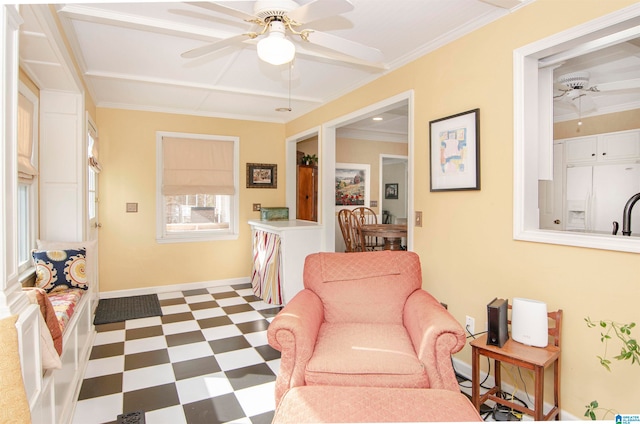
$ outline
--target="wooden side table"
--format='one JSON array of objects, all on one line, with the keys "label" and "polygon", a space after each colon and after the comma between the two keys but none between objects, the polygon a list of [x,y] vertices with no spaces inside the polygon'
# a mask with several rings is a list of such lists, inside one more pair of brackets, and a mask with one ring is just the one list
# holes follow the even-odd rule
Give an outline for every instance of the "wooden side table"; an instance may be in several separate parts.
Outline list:
[{"label": "wooden side table", "polygon": [[[561,356],[560,341],[562,309],[548,314],[551,319],[555,320],[555,327],[548,329],[553,342],[544,348],[528,346],[509,339],[502,348],[486,344],[487,338],[486,334],[471,342],[472,352],[472,402],[478,410],[485,401],[490,400],[518,411],[533,416],[536,421],[560,419],[560,374]],[[500,367],[502,362],[534,371],[535,401],[533,409],[528,408],[501,397],[501,371]],[[480,395],[480,354],[494,360],[494,375],[495,385],[484,394]],[[544,394],[544,371],[552,365],[554,369],[554,406],[546,415],[543,410]]]}]

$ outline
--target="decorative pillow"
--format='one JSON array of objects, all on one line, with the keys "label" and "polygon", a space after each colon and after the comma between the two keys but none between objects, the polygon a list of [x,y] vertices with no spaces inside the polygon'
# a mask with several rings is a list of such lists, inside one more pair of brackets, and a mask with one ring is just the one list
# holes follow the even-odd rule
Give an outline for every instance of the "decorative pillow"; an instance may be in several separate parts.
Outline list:
[{"label": "decorative pillow", "polygon": [[54,241],[37,239],[37,250],[51,250],[86,249],[86,253],[85,257],[86,261],[86,275],[88,286],[97,287],[97,272],[98,268],[97,251],[97,240],[85,240],[76,242]]},{"label": "decorative pillow", "polygon": [[32,254],[36,268],[36,287],[42,288],[48,293],[65,290],[72,288],[78,288],[87,290],[86,263],[86,251],[83,247],[79,249],[33,251]]}]

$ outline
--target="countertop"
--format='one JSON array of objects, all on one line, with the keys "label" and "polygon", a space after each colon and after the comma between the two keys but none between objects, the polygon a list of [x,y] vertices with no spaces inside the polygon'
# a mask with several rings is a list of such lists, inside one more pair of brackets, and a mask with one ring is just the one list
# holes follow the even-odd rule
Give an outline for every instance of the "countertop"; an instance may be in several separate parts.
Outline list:
[{"label": "countertop", "polygon": [[267,229],[282,231],[283,230],[306,230],[313,229],[322,228],[322,225],[318,224],[317,222],[301,220],[249,220],[248,222],[250,226],[261,227]]}]

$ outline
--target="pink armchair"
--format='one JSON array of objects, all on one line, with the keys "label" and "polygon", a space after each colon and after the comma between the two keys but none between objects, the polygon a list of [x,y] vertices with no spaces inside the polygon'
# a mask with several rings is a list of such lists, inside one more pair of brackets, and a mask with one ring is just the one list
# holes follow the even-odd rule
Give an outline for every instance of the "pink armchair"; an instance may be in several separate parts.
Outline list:
[{"label": "pink armchair", "polygon": [[307,385],[362,386],[448,389],[459,391],[450,356],[464,347],[465,337],[463,329],[435,298],[423,290],[419,257],[414,252],[398,251],[378,251],[350,253],[318,253],[307,256],[304,269],[304,289],[295,296],[275,318],[268,328],[268,340],[270,345],[281,352],[281,363],[276,382],[276,405],[288,388]]}]

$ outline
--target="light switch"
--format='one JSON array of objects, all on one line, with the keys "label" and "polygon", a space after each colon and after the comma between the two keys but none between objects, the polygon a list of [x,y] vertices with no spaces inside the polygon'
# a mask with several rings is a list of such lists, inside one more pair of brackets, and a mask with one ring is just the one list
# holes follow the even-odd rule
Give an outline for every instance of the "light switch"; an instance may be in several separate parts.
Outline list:
[{"label": "light switch", "polygon": [[126,203],[126,212],[129,213],[137,213],[138,211],[138,203]]},{"label": "light switch", "polygon": [[422,227],[422,211],[416,211],[415,214],[415,226],[418,227]]}]

